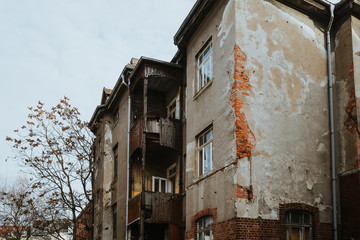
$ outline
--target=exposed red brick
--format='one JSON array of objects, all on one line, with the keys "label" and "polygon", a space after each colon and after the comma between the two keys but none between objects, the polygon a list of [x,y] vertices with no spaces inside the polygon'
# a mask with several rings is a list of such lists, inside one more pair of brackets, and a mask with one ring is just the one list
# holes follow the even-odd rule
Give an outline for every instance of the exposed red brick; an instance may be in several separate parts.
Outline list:
[{"label": "exposed red brick", "polygon": [[253,197],[252,191],[252,187],[251,186],[248,188],[241,186],[238,185],[237,188],[237,198],[241,198],[251,200]]},{"label": "exposed red brick", "polygon": [[244,69],[244,64],[246,61],[246,54],[242,52],[240,48],[235,44],[234,51],[235,64],[234,77],[234,82],[231,93],[230,100],[231,105],[235,112],[236,121],[235,122],[236,147],[237,151],[236,158],[237,162],[240,158],[251,157],[251,151],[255,145],[255,137],[251,131],[248,125],[245,115],[241,110],[243,103],[241,99],[244,98],[240,95],[249,96],[249,92],[252,87],[249,82],[249,79]]}]

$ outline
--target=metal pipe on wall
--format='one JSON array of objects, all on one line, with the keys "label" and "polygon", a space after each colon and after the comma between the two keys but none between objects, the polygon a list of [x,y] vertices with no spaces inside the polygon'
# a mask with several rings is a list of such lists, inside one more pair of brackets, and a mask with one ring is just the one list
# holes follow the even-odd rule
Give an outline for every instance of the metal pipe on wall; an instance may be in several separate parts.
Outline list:
[{"label": "metal pipe on wall", "polygon": [[330,10],[330,18],[328,26],[326,33],[327,55],[328,69],[328,77],[329,107],[329,111],[330,133],[330,147],[331,169],[331,177],[332,199],[333,225],[333,239],[336,240],[338,239],[337,234],[338,236],[337,225],[337,215],[336,192],[336,177],[335,154],[335,150],[334,129],[334,125],[333,102],[333,91],[332,87],[333,83],[332,74],[331,46],[331,38],[330,33],[334,17],[334,13],[335,5],[329,2]]}]

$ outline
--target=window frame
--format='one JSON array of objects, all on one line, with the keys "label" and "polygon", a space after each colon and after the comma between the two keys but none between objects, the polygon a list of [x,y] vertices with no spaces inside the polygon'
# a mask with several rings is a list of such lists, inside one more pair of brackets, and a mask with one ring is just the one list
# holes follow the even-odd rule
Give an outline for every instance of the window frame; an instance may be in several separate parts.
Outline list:
[{"label": "window frame", "polygon": [[112,126],[114,129],[117,124],[119,120],[119,110],[117,109],[113,114],[113,126]]},{"label": "window frame", "polygon": [[[210,38],[202,47],[195,57],[196,59],[196,79],[195,90],[195,94],[199,93],[201,90],[205,88],[208,84],[212,82],[213,78],[213,52],[212,39]],[[208,66],[207,63],[209,63],[209,70],[208,68],[209,74],[209,79],[205,79],[204,68]],[[206,55],[208,50],[210,50],[210,53],[206,56]],[[204,55],[205,57],[203,60]]]},{"label": "window frame", "polygon": [[[313,238],[312,234],[313,230],[312,218],[312,214],[306,211],[296,210],[290,210],[286,212],[285,217],[286,237],[287,240],[291,240],[292,238],[292,230],[296,228],[296,229],[300,229],[300,240],[312,240]],[[292,219],[292,215],[294,214],[300,214],[300,222],[293,222]],[[306,239],[305,236],[306,232],[305,229],[308,229],[308,235]],[[305,216],[308,216],[308,223],[305,222]]]},{"label": "window frame", "polygon": [[[196,138],[197,146],[197,155],[198,175],[199,177],[207,174],[213,170],[213,141],[214,137],[213,132],[213,127],[211,126],[202,131]],[[201,138],[202,138],[207,135],[206,134],[210,133],[211,131],[211,139],[210,139],[205,142],[201,143]],[[206,159],[205,153],[204,149],[209,146],[210,146],[210,159]],[[205,163],[209,161],[209,169],[206,169],[203,167],[208,165],[208,164]]]},{"label": "window frame", "polygon": [[117,142],[113,148],[113,158],[114,156],[113,163],[113,176],[114,180],[116,180],[118,176],[118,144]]},{"label": "window frame", "polygon": [[[207,232],[209,232],[210,238],[210,240],[213,240],[214,238],[213,236],[214,220],[212,215],[207,215],[198,219],[196,223],[197,225],[197,240],[205,240],[205,238],[204,234]],[[206,219],[211,219],[211,225],[208,227],[203,227],[200,225],[205,225],[206,223]],[[202,224],[203,223],[205,224]]]},{"label": "window frame", "polygon": [[[152,191],[154,192],[171,193],[172,193],[172,185],[170,180],[166,178],[156,176],[152,176]],[[164,191],[162,191],[161,186],[161,181],[164,181],[165,183]],[[156,180],[158,180],[159,185],[158,190],[158,191],[155,190]]]}]

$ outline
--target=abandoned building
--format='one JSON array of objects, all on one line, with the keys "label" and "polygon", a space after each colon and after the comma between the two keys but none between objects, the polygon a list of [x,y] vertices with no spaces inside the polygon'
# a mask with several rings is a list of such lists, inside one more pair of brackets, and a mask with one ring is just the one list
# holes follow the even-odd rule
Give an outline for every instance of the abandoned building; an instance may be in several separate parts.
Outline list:
[{"label": "abandoned building", "polygon": [[322,0],[198,0],[173,38],[179,50],[170,62],[143,57],[131,61],[122,71],[113,89],[103,89],[101,103],[96,109],[89,124],[96,137],[94,144],[94,204],[93,229],[94,239],[198,239],[303,239],[360,239],[360,138],[358,125],[360,110],[360,0],[343,0],[334,5]]}]

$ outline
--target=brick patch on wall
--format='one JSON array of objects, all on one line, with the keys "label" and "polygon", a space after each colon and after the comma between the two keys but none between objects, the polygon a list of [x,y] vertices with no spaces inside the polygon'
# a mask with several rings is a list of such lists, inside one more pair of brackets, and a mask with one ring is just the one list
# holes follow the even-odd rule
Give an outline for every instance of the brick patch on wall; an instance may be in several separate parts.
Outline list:
[{"label": "brick patch on wall", "polygon": [[249,218],[235,218],[221,222],[217,221],[217,208],[205,209],[199,212],[192,217],[190,231],[186,232],[186,240],[197,240],[197,221],[202,217],[211,215],[213,218],[213,239],[220,240],[230,240],[245,239],[249,240],[253,239],[262,240],[286,240],[285,214],[287,210],[300,210],[309,212],[313,217],[313,240],[319,240],[332,239],[332,229],[331,224],[321,223],[319,221],[319,210],[311,206],[304,204],[295,203],[291,204],[284,204],[279,206],[280,220],[270,220],[258,218],[257,219]]},{"label": "brick patch on wall", "polygon": [[251,200],[253,197],[252,190],[252,186],[248,187],[248,188],[241,186],[238,185],[237,188],[237,198],[239,198]]},{"label": "brick patch on wall", "polygon": [[351,239],[351,237],[354,239],[360,239],[360,178],[360,172],[358,172],[344,176],[340,176],[340,203],[341,213],[342,233],[343,239]]}]

